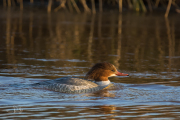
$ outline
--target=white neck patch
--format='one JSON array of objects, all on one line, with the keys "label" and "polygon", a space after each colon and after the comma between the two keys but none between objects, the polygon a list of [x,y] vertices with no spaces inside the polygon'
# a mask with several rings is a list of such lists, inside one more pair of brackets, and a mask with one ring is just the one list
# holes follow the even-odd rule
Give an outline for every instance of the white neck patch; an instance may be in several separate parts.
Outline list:
[{"label": "white neck patch", "polygon": [[108,79],[108,81],[102,81],[94,82],[100,86],[105,86],[110,84],[111,83]]}]

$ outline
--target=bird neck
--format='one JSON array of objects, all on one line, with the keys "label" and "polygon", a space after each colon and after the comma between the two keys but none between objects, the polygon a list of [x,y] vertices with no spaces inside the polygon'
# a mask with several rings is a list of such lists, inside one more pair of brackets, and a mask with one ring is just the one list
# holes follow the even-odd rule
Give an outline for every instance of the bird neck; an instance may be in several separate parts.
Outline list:
[{"label": "bird neck", "polygon": [[110,84],[111,82],[108,80],[104,81],[96,81],[95,83],[99,85],[100,86],[105,86]]}]

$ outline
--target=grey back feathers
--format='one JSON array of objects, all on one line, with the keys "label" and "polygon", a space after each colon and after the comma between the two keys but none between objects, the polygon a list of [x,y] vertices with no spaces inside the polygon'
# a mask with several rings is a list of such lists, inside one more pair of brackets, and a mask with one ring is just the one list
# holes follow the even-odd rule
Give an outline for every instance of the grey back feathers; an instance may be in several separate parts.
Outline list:
[{"label": "grey back feathers", "polygon": [[89,93],[98,91],[103,89],[108,86],[99,86],[95,83],[94,82],[82,79],[73,77],[62,77],[64,78],[60,78],[52,80],[44,81],[39,83],[33,84],[35,85],[39,85],[43,87],[44,88],[55,91],[65,93]]}]

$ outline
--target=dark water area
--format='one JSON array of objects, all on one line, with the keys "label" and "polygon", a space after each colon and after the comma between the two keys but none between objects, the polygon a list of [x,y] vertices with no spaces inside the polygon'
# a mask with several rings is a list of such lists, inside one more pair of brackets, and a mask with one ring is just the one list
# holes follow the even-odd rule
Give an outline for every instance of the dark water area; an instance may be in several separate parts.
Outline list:
[{"label": "dark water area", "polygon": [[[1,8],[0,23],[0,114],[0,119],[126,119],[130,118],[145,119],[155,118],[160,119],[179,119],[180,117],[180,34],[180,17],[176,14],[170,14],[168,19],[164,19],[164,13],[150,14],[122,13],[122,15],[115,12],[105,12],[101,14],[92,15],[88,14],[76,14],[65,12],[60,12],[47,14],[47,12],[42,10],[24,11],[9,9],[5,10]],[[38,82],[67,76],[71,76],[83,78],[90,68],[95,63],[105,61],[114,64],[120,72],[127,73],[131,76],[127,77],[115,77],[109,78],[116,88],[110,88],[93,93],[73,94],[60,93],[43,89],[38,89],[28,85]]]}]

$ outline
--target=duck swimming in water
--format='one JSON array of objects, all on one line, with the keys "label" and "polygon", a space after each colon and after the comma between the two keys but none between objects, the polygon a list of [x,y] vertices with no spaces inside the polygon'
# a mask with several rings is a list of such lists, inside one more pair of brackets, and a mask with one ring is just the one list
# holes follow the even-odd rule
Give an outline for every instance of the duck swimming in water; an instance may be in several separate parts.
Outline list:
[{"label": "duck swimming in water", "polygon": [[108,78],[108,77],[115,76],[128,76],[128,74],[121,73],[117,71],[117,70],[113,64],[104,62],[105,63],[98,63],[93,66],[86,75],[84,79],[73,77],[65,77],[59,78],[52,80],[45,81],[34,84],[35,85],[43,85],[44,88],[55,91],[59,92],[68,93],[86,93],[93,92],[104,89],[105,88],[109,85],[111,84],[111,83]]}]

